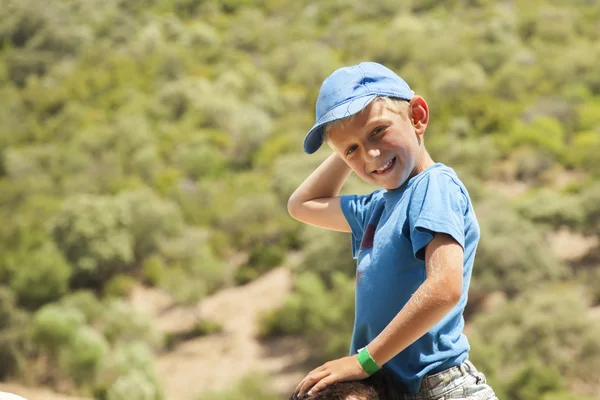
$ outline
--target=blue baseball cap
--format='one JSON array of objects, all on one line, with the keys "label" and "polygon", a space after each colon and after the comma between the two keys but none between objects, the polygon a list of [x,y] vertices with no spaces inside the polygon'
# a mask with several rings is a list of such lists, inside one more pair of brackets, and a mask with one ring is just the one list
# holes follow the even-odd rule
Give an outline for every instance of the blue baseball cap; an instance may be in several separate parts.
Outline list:
[{"label": "blue baseball cap", "polygon": [[304,150],[308,155],[316,152],[322,144],[323,140],[324,126],[330,122],[344,118],[359,112],[377,97],[386,96],[410,101],[414,94],[406,82],[389,68],[374,62],[364,62],[357,65],[343,67],[335,71],[328,77],[322,83],[316,104],[315,116],[317,121],[306,136],[304,142]]}]

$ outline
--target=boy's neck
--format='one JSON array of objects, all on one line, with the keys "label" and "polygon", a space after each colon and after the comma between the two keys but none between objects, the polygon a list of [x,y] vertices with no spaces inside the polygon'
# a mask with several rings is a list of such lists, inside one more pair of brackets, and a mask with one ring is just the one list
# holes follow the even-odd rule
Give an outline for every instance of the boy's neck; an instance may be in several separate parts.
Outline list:
[{"label": "boy's neck", "polygon": [[422,172],[426,169],[435,164],[434,160],[431,157],[427,150],[423,147],[421,152],[417,160],[413,173],[409,176],[408,180]]}]

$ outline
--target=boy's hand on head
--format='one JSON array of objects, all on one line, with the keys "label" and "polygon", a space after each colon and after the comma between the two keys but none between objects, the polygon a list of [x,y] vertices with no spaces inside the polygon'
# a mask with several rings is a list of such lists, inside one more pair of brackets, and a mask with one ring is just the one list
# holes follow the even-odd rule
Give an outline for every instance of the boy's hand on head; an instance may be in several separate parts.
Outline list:
[{"label": "boy's hand on head", "polygon": [[310,372],[298,385],[296,389],[299,398],[303,397],[307,391],[309,396],[314,394],[328,386],[336,382],[366,379],[368,375],[361,366],[356,355],[342,358],[328,362]]}]

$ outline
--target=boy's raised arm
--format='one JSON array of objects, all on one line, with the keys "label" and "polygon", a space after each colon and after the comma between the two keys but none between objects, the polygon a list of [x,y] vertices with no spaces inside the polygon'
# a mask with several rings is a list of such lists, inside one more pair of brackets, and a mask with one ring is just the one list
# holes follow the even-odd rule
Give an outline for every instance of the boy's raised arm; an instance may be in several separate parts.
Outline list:
[{"label": "boy's raised arm", "polygon": [[292,217],[299,221],[312,225],[336,231],[350,232],[351,229],[341,209],[339,192],[345,181],[351,172],[350,167],[334,152],[316,169],[306,179],[295,191],[288,201],[288,211]]}]

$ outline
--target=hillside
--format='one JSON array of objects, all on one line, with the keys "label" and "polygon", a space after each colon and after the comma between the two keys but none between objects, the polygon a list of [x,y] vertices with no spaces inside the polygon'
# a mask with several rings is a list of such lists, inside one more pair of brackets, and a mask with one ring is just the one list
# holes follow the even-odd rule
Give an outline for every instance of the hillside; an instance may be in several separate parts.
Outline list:
[{"label": "hillside", "polygon": [[[434,160],[453,167],[469,189],[482,230],[466,314],[473,361],[486,373],[501,398],[520,400],[600,400],[600,325],[597,318],[600,305],[600,80],[596,67],[600,54],[600,5],[589,1],[537,0],[533,1],[442,0],[317,2],[282,0],[55,0],[3,0],[0,10],[0,214],[0,389],[33,390],[30,397],[67,396],[100,400],[284,399],[293,382],[320,362],[346,353],[353,316],[354,263],[349,254],[349,236],[300,225],[286,213],[287,198],[306,176],[330,154],[326,145],[311,157],[302,153],[303,134],[313,125],[315,100],[322,80],[336,68],[366,60],[382,62],[397,72],[429,103],[431,118],[424,141]],[[351,175],[342,192],[364,194],[374,189]]]}]

